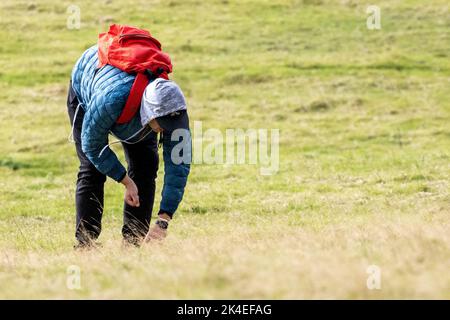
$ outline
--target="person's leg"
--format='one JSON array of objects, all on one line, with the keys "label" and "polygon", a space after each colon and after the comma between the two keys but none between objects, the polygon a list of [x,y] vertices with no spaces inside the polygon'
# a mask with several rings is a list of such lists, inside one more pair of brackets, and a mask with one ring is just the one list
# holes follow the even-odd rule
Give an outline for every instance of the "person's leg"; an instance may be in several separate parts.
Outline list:
[{"label": "person's leg", "polygon": [[128,165],[128,174],[132,180],[136,183],[138,190],[140,205],[139,207],[133,207],[124,202],[124,224],[122,230],[123,237],[127,242],[135,245],[139,245],[148,231],[154,202],[155,190],[155,182],[157,174],[159,160],[158,155],[156,134],[152,132],[149,139],[135,144],[123,144],[126,158]]},{"label": "person's leg", "polygon": [[74,122],[75,113],[79,102],[70,84],[67,104],[69,117],[71,125],[74,123],[73,134],[73,138],[75,142],[76,150],[80,163],[76,186],[75,204],[76,206],[76,230],[75,235],[79,246],[85,246],[91,244],[99,235],[101,231],[101,220],[103,211],[104,193],[104,184],[106,180],[106,176],[100,173],[84,154],[81,147],[81,133],[84,111],[80,105]]}]

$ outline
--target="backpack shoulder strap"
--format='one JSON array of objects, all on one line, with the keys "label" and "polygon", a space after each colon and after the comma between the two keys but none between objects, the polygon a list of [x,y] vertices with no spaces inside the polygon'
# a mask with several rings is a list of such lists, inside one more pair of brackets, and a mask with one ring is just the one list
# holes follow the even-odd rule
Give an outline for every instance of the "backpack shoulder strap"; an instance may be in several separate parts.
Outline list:
[{"label": "backpack shoulder strap", "polygon": [[118,124],[123,124],[128,122],[134,117],[140,106],[142,97],[145,89],[149,82],[147,75],[143,73],[138,73],[135,78],[125,105],[124,109],[119,117],[116,122]]}]

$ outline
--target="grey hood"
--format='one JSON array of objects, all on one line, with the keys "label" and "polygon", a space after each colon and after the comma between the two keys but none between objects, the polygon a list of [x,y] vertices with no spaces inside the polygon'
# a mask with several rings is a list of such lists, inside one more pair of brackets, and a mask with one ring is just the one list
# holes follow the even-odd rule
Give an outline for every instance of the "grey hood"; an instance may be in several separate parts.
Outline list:
[{"label": "grey hood", "polygon": [[176,111],[187,110],[185,98],[179,86],[174,81],[158,78],[148,84],[143,94],[140,111],[141,122],[142,126],[146,126],[152,119],[168,115]]}]

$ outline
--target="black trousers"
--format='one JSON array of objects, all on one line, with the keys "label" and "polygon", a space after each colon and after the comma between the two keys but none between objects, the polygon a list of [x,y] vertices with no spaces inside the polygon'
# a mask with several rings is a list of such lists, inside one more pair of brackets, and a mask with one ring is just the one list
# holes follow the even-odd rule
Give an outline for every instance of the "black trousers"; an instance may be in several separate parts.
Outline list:
[{"label": "black trousers", "polygon": [[[151,132],[144,141],[133,144],[122,143],[128,165],[127,171],[130,177],[136,183],[139,193],[140,207],[131,207],[124,201],[122,234],[125,240],[137,246],[148,231],[154,202],[155,190],[155,183],[158,167],[157,133]],[[76,230],[75,235],[79,245],[88,245],[100,236],[104,202],[104,184],[106,180],[106,176],[97,170],[82,151],[81,144],[81,130],[83,121],[84,111],[80,106],[73,130],[73,138],[80,163],[76,186],[75,202],[76,210]],[[74,115],[79,102],[70,84],[67,102],[69,119],[72,125],[74,119]]]}]

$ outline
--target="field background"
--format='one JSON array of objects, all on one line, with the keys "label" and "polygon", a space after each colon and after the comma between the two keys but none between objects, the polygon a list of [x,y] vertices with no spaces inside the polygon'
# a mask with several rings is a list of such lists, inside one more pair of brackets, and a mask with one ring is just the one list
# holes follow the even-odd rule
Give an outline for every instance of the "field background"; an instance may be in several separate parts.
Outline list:
[{"label": "field background", "polygon": [[[376,1],[372,3],[348,0],[258,1],[210,1],[186,0],[154,1],[0,1],[0,298],[391,298],[450,298],[450,126],[450,17],[446,0],[418,1]],[[70,131],[65,102],[71,68],[84,49],[95,43],[99,32],[106,31],[110,23],[130,24],[150,29],[174,60],[174,78],[186,92],[192,121],[203,121],[203,128],[280,128],[280,172],[271,176],[260,176],[258,166],[193,165],[184,200],[164,243],[139,249],[121,249],[121,234],[123,187],[108,179],[106,191],[102,249],[87,252],[74,252],[74,186],[78,165],[74,147],[66,141]],[[382,30],[366,29],[366,7],[373,3],[381,8]],[[66,27],[68,5],[77,4],[81,10],[81,29],[72,31]],[[381,290],[367,290],[367,266],[376,264],[381,270]],[[81,269],[81,290],[71,290],[66,286],[67,268],[73,264]],[[163,170],[161,166],[157,192],[159,200]],[[120,145],[114,148],[123,159]]]}]

